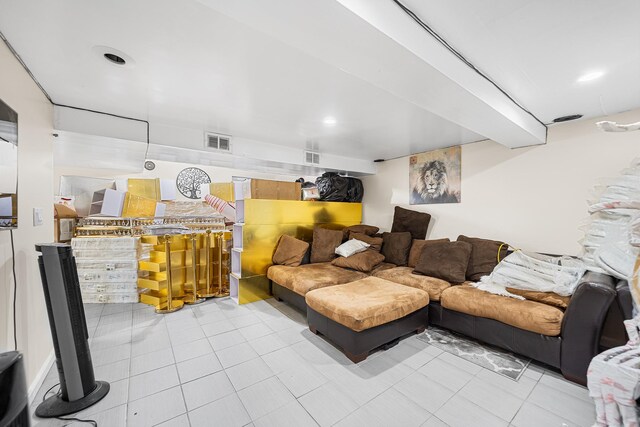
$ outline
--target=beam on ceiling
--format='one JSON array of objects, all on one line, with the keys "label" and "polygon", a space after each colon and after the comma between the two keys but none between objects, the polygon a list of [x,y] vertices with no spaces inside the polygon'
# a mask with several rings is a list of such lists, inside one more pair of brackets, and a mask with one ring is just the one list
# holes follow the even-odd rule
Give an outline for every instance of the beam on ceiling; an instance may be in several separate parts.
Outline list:
[{"label": "beam on ceiling", "polygon": [[222,0],[198,0],[204,4],[240,22],[279,40],[445,119],[511,148],[542,144],[546,142],[547,127],[521,108],[490,82],[473,70],[423,29],[392,0],[340,0],[320,2],[292,0],[249,0],[241,2]]}]

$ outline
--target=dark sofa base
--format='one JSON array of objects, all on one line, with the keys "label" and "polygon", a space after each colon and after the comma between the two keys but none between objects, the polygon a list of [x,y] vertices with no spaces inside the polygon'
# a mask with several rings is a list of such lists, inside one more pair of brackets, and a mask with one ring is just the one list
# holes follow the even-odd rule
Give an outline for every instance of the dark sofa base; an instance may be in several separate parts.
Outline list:
[{"label": "dark sofa base", "polygon": [[[617,295],[616,282],[611,276],[587,271],[578,285],[564,314],[561,337],[550,337],[516,328],[494,320],[473,316],[445,309],[437,302],[431,301],[425,312],[423,325],[426,325],[427,313],[432,324],[466,335],[470,337],[533,359],[560,370],[566,379],[586,386],[588,366],[591,360],[601,350],[603,326],[611,305]],[[334,322],[321,320],[325,318],[315,313],[319,317],[315,324],[309,319],[312,329],[326,335],[331,340],[353,355],[365,355],[373,349],[403,335],[391,334],[383,335],[387,341],[381,340],[373,342],[373,338],[360,340],[353,337],[354,332]],[[304,297],[273,283],[272,290],[275,297],[286,301],[309,315]],[[360,341],[366,342],[367,346],[361,346]],[[405,334],[413,331],[408,329]]]},{"label": "dark sofa base", "polygon": [[561,337],[551,337],[517,328],[495,320],[473,316],[444,308],[438,302],[432,301],[429,305],[429,316],[430,324],[454,331],[472,338],[533,359],[559,369],[560,365],[560,352],[562,341]]},{"label": "dark sofa base", "polygon": [[352,362],[357,363],[367,358],[371,351],[384,346],[388,348],[394,345],[403,337],[413,332],[420,333],[425,330],[428,322],[428,307],[425,307],[402,318],[376,327],[357,332],[350,329],[328,318],[307,306],[307,318],[310,330],[314,333],[319,333],[338,346]]},{"label": "dark sofa base", "polygon": [[560,368],[560,359],[562,338],[546,336],[517,328],[494,320],[470,315],[446,309],[436,302],[432,301],[429,305],[430,324],[445,328],[500,348],[528,357],[556,368]]},{"label": "dark sofa base", "polygon": [[280,285],[275,282],[271,281],[271,292],[275,299],[279,301],[283,301],[287,303],[296,308],[302,312],[306,314],[307,310],[307,307],[304,296],[300,295],[293,291]]}]

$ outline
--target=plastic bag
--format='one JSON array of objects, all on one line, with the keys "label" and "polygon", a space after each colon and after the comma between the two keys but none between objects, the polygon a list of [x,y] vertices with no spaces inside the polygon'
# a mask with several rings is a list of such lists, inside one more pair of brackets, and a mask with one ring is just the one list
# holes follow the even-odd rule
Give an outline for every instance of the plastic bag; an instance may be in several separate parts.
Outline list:
[{"label": "plastic bag", "polygon": [[361,180],[357,178],[350,177],[346,179],[349,181],[347,199],[346,201],[351,202],[361,202],[363,198],[364,192],[363,184]]},{"label": "plastic bag", "polygon": [[320,195],[317,186],[313,185],[312,187],[303,187],[302,190],[302,199],[303,201],[314,200],[318,200],[320,199]]},{"label": "plastic bag", "polygon": [[316,184],[319,190],[320,200],[325,201],[335,201],[339,202],[346,201],[348,197],[349,180],[345,177],[343,177],[333,172],[327,172],[316,179]]}]

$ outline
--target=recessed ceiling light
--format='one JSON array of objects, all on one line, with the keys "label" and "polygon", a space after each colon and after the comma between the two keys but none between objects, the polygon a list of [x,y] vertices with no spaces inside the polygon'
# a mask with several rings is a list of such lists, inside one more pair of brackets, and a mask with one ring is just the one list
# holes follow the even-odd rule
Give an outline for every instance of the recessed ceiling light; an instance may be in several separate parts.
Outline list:
[{"label": "recessed ceiling light", "polygon": [[335,126],[337,122],[337,120],[333,117],[328,116],[323,119],[323,124],[326,126]]},{"label": "recessed ceiling light", "polygon": [[577,80],[578,83],[583,83],[591,81],[597,79],[601,77],[605,74],[603,71],[595,71],[593,72],[587,73],[579,77]]},{"label": "recessed ceiling light", "polygon": [[109,46],[93,46],[92,51],[99,57],[102,62],[106,60],[109,65],[125,68],[131,68],[135,66],[136,62],[135,60],[125,53],[119,50]]},{"label": "recessed ceiling light", "polygon": [[125,59],[113,53],[105,53],[104,56],[107,60],[115,64],[120,65],[125,65],[126,63]]}]

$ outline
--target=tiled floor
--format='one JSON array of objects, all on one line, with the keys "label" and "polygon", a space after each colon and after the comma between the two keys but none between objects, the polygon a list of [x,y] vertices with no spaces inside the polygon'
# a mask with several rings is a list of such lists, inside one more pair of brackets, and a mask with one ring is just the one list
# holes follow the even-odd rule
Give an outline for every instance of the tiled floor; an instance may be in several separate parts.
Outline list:
[{"label": "tiled floor", "polygon": [[[429,345],[412,336],[393,348],[373,355],[356,366],[323,339],[310,333],[303,315],[284,304],[271,300],[240,306],[228,300],[213,300],[167,315],[156,315],[151,307],[140,304],[112,305],[90,305],[86,307],[96,378],[111,382],[111,391],[104,400],[76,416],[96,420],[100,426],[292,426],[499,426],[590,426],[594,420],[594,408],[585,389],[562,379],[558,374],[533,365],[515,382]],[[57,382],[57,374],[51,370],[35,400],[36,405],[46,390]],[[35,426],[61,426],[68,422],[33,418]]]}]

